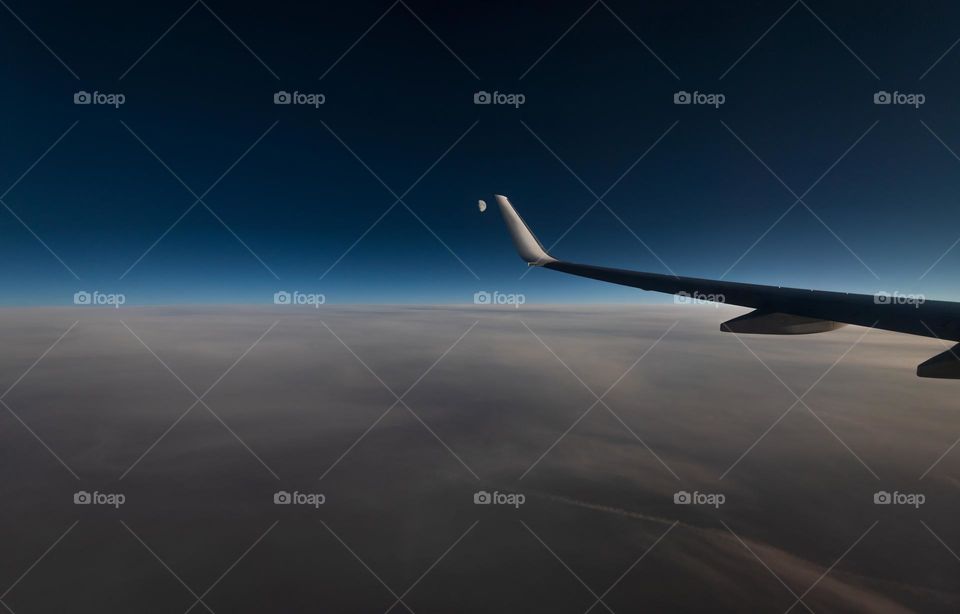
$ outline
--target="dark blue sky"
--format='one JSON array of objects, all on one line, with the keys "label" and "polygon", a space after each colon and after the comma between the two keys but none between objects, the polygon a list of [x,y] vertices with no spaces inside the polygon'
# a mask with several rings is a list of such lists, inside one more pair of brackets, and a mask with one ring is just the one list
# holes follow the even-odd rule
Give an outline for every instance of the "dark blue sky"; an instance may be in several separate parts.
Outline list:
[{"label": "dark blue sky", "polygon": [[[79,281],[8,211],[0,208],[0,287],[6,304],[64,304],[78,289],[124,292],[130,303],[263,303],[278,289],[324,292],[330,302],[463,303],[478,289],[526,293],[528,302],[614,302],[652,300],[641,292],[537,270],[526,276],[495,211],[480,216],[475,200],[507,193],[547,246],[560,237],[596,200],[580,180],[599,196],[677,121],[674,127],[603,199],[622,221],[598,204],[552,251],[567,260],[677,274],[710,277],[734,280],[866,292],[898,290],[960,300],[960,246],[921,277],[960,236],[960,164],[932,133],[960,152],[960,45],[920,78],[960,36],[960,7],[954,3],[809,2],[792,6],[790,2],[598,4],[557,42],[592,3],[435,3],[412,0],[395,6],[357,43],[358,38],[391,7],[391,2],[307,5],[293,2],[197,4],[157,42],[191,4],[36,3],[8,0],[8,5],[70,68],[64,67],[9,11],[1,9],[0,195],[76,121],[75,127],[2,200],[78,275]],[[124,122],[194,192],[200,196],[273,124],[273,128],[203,199],[229,229],[199,204],[130,270],[131,266],[197,199],[123,126]],[[744,257],[744,253],[797,199],[737,140],[737,136],[799,196],[862,137],[861,141],[803,199],[818,217],[798,204]],[[321,108],[273,105],[275,90],[323,93],[327,102]],[[527,101],[521,108],[473,105],[475,90],[523,93]],[[721,108],[673,105],[675,90],[723,93],[727,100]],[[422,221],[398,204],[334,267],[339,258],[406,190],[459,138],[463,138],[403,199]],[[72,104],[75,90],[124,93],[122,108]],[[872,104],[877,90],[925,94],[922,107]],[[331,130],[374,172],[366,170]]]}]

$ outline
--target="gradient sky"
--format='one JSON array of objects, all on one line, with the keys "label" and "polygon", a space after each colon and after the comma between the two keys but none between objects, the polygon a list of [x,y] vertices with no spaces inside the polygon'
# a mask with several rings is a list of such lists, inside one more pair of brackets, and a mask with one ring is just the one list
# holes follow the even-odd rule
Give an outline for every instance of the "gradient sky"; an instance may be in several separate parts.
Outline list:
[{"label": "gradient sky", "polygon": [[[960,299],[960,247],[926,272],[960,236],[960,163],[942,143],[960,152],[960,48],[941,57],[960,35],[960,6],[950,3],[808,3],[777,2],[597,4],[557,42],[591,3],[435,3],[410,0],[406,5],[384,2],[308,7],[298,3],[240,4],[218,2],[160,4],[54,2],[41,5],[13,0],[1,12],[0,195],[76,122],[72,130],[2,199],[19,218],[0,208],[1,302],[8,304],[66,304],[78,289],[125,293],[129,303],[267,303],[277,289],[323,292],[331,303],[465,303],[479,290],[526,293],[528,302],[633,302],[663,300],[659,296],[537,270],[526,276],[495,211],[480,216],[475,200],[505,192],[543,240],[562,259],[713,278],[732,280],[838,290],[922,292],[933,298]],[[124,122],[195,194],[203,194],[267,129],[274,127],[203,199],[224,223],[199,204],[130,269],[196,199],[120,122]],[[120,108],[73,105],[75,90],[124,93],[128,102]],[[527,103],[520,108],[473,105],[475,90],[523,93]],[[724,93],[722,108],[673,105],[673,92],[680,90]],[[322,108],[273,105],[275,90],[324,93]],[[923,107],[873,105],[876,90],[924,93]],[[745,255],[748,249],[797,200],[775,175],[800,196],[862,136],[862,140],[809,192],[799,204]],[[401,205],[394,207],[347,255],[343,254],[414,182],[460,139],[403,199],[423,223]],[[603,199],[623,223],[600,204],[564,235],[608,187],[666,132],[662,139]],[[62,265],[22,224],[26,224],[62,261]],[[24,23],[70,68],[66,67],[32,35]]]}]

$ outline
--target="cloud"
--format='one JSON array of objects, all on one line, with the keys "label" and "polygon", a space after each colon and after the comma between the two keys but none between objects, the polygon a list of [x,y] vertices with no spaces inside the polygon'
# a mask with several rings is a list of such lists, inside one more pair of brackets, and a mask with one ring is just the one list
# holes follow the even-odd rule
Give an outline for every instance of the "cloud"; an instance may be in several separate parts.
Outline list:
[{"label": "cloud", "polygon": [[[470,608],[481,594],[535,610],[552,598],[593,601],[584,590],[567,595],[572,578],[518,522],[521,518],[597,591],[611,583],[674,522],[678,525],[606,599],[616,611],[643,602],[696,608],[788,608],[792,595],[722,526],[725,521],[798,596],[814,583],[876,519],[881,523],[803,598],[814,610],[947,611],[958,602],[952,555],[918,522],[922,518],[948,544],[960,545],[951,507],[958,459],[949,454],[924,480],[918,478],[960,434],[953,383],[917,379],[912,366],[940,350],[936,342],[872,331],[831,369],[863,332],[855,328],[809,337],[741,337],[719,333],[719,323],[738,311],[691,306],[488,309],[476,308],[325,308],[317,310],[191,308],[162,309],[7,311],[0,315],[7,386],[78,316],[81,323],[4,399],[79,476],[85,488],[126,492],[123,516],[196,584],[210,581],[272,521],[280,527],[229,576],[234,583],[217,604],[241,606],[248,582],[279,591],[278,602],[292,608],[302,600],[322,598],[332,607],[387,606],[373,577],[317,520],[321,519],[397,591],[414,580],[476,519],[479,527],[433,571],[413,605]],[[42,552],[50,541],[50,517],[69,521],[79,513],[68,498],[77,483],[13,416],[5,416],[0,433],[7,465],[18,469],[3,485],[5,537],[18,526],[17,552]],[[77,527],[79,542],[102,548],[95,554],[66,545],[56,553],[66,565],[84,565],[92,573],[150,578],[142,590],[164,603],[165,573],[111,517],[95,516]],[[318,513],[276,508],[271,497],[276,489],[324,492],[328,502]],[[517,511],[477,508],[471,494],[482,487],[529,494],[528,503]],[[121,317],[194,392],[203,393],[277,319],[279,324],[214,387],[185,417],[195,398],[121,324]],[[879,489],[926,493],[922,511],[873,505],[872,494]],[[677,490],[725,494],[721,508],[673,503]],[[301,560],[338,577],[339,594],[314,585]],[[53,607],[62,603],[25,583],[20,599]],[[3,564],[6,577],[17,577],[27,563],[25,554]],[[119,604],[135,596],[114,586]],[[506,581],[533,572],[537,582]],[[789,406],[812,385],[803,405]],[[650,347],[677,320],[677,328]],[[118,477],[144,454],[126,478]]]}]

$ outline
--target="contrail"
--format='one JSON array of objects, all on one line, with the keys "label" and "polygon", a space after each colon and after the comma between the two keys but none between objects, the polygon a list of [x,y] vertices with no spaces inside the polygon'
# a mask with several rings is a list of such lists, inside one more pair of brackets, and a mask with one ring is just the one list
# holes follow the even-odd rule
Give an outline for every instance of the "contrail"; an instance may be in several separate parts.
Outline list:
[{"label": "contrail", "polygon": [[[588,509],[609,513],[616,514],[624,517],[660,523],[666,525],[670,525],[674,524],[675,520],[662,517],[645,514],[634,511],[612,506],[598,504],[558,495],[535,491],[530,494],[562,503]],[[692,526],[681,522],[683,526]]]}]

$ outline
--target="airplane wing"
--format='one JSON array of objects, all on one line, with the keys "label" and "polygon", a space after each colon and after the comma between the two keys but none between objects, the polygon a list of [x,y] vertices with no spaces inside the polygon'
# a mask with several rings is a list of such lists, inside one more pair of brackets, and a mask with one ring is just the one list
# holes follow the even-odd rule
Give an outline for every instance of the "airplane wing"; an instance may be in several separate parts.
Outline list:
[{"label": "airplane wing", "polygon": [[[709,301],[747,307],[755,310],[721,324],[721,331],[750,334],[806,334],[830,331],[849,324],[953,341],[960,341],[960,303],[928,300],[918,296],[878,294],[870,295],[788,288],[632,271],[562,261],[551,256],[537,239],[506,197],[496,194],[496,200],[519,255],[530,265],[634,288],[677,295],[691,301]],[[922,377],[960,379],[960,342],[952,348],[919,365],[916,373]]]}]

